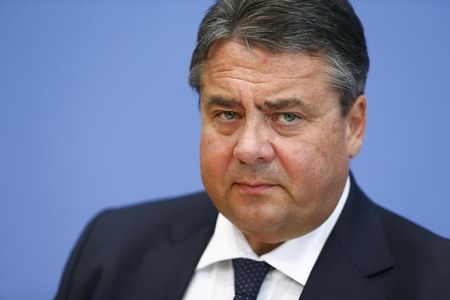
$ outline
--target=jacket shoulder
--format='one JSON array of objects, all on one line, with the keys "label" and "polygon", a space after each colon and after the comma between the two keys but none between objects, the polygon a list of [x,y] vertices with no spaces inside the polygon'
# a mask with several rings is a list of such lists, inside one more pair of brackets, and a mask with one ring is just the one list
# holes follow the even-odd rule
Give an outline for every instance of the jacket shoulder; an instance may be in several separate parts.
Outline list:
[{"label": "jacket shoulder", "polygon": [[392,299],[403,299],[406,291],[415,291],[410,295],[410,299],[450,299],[450,289],[448,285],[450,281],[450,240],[440,236],[405,218],[383,208],[379,208],[380,214],[382,218],[383,227],[389,249],[394,259],[394,265],[392,271],[392,278],[390,290]]},{"label": "jacket shoulder", "polygon": [[178,222],[186,220],[192,222],[198,219],[202,219],[206,214],[214,214],[216,210],[209,198],[205,192],[199,192],[182,196],[156,200],[118,208],[108,209],[100,213],[94,218],[94,222],[106,224],[103,226],[112,226],[117,229],[126,230],[130,227],[136,228],[150,226],[161,223],[169,223],[176,220]]},{"label": "jacket shoulder", "polygon": [[[96,216],[85,229],[73,250],[64,271],[56,299],[93,299],[95,293],[99,293],[100,286],[106,291],[118,286],[114,282],[120,278],[130,278],[139,273],[140,265],[148,252],[157,249],[167,249],[181,238],[185,238],[203,228],[212,229],[217,215],[217,211],[206,194],[202,192],[179,197],[153,201],[125,207],[105,210]],[[123,281],[121,285],[126,285]]]},{"label": "jacket shoulder", "polygon": [[414,222],[384,208],[378,207],[381,216],[385,234],[393,251],[398,250],[408,249],[409,255],[421,254],[422,259],[428,256],[425,254],[432,254],[436,251],[441,252],[440,250],[444,250],[443,254],[450,258],[450,240],[444,237],[438,235]]},{"label": "jacket shoulder", "polygon": [[87,227],[80,241],[82,241],[84,236],[89,236],[89,247],[85,247],[85,251],[92,249],[92,253],[98,255],[102,255],[106,252],[113,252],[109,249],[113,248],[115,252],[124,252],[130,249],[145,249],[152,248],[159,244],[167,244],[172,242],[173,235],[172,232],[179,232],[184,230],[188,232],[195,232],[196,229],[212,223],[215,221],[217,214],[216,210],[206,193],[201,192],[178,197],[163,199],[124,207],[105,210],[97,215],[90,223]]},{"label": "jacket shoulder", "polygon": [[361,273],[378,287],[380,291],[390,299],[450,299],[450,289],[448,285],[450,281],[450,241],[437,235],[415,223],[386,209],[371,201],[353,180],[347,202],[335,227],[334,232],[346,254]]}]

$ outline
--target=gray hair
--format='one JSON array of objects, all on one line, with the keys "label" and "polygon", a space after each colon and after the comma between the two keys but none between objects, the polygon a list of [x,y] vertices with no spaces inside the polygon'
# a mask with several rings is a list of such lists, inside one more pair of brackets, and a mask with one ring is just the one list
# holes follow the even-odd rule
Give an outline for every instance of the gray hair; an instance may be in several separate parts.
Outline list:
[{"label": "gray hair", "polygon": [[193,53],[190,67],[189,84],[200,93],[202,67],[214,42],[223,39],[238,39],[249,45],[258,47],[274,53],[287,52],[298,52],[313,55],[320,55],[326,58],[328,63],[328,73],[331,79],[331,83],[341,94],[341,110],[345,116],[357,97],[364,93],[366,79],[369,67],[369,60],[363,28],[350,3],[346,0],[218,0],[208,11],[201,23],[198,34],[196,47]]}]

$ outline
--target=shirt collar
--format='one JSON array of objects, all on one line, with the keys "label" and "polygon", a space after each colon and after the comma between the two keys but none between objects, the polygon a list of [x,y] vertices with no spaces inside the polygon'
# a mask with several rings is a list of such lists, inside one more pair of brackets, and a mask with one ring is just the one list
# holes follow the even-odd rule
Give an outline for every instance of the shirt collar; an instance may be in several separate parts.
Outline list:
[{"label": "shirt collar", "polygon": [[287,241],[273,250],[261,256],[254,253],[244,236],[233,224],[220,213],[216,222],[215,231],[198,264],[196,270],[202,269],[214,263],[241,257],[248,258],[261,261],[265,261],[279,271],[304,286],[321,251],[326,241],[338,219],[347,200],[350,188],[350,181],[348,177],[345,186],[337,205],[329,217],[317,228],[303,236]]}]

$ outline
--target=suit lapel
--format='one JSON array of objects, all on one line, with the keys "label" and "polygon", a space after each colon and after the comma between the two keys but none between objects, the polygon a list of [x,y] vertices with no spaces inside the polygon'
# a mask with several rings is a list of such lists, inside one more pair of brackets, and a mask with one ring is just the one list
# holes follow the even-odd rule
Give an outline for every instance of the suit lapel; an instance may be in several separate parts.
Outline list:
[{"label": "suit lapel", "polygon": [[356,300],[376,300],[387,299],[385,282],[394,263],[384,236],[380,217],[378,213],[378,209],[362,192],[352,177],[351,188],[348,200],[336,225],[326,243],[310,275],[300,299],[305,300],[335,299]]},{"label": "suit lapel", "polygon": [[140,266],[138,273],[137,280],[134,284],[132,295],[127,299],[181,299],[186,289],[195,270],[197,264],[213,233],[217,216],[217,212],[212,205],[202,214],[202,218],[193,219],[189,216],[176,218],[166,227],[166,231],[164,242],[158,244],[153,248],[148,250]]}]

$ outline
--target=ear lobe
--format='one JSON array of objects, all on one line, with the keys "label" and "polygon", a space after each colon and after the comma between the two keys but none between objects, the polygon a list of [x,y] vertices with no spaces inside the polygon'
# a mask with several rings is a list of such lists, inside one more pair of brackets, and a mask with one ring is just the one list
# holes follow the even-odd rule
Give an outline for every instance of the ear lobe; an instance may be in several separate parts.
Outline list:
[{"label": "ear lobe", "polygon": [[365,95],[359,95],[356,99],[351,108],[346,118],[348,123],[347,136],[349,157],[352,158],[357,155],[361,148],[365,132],[366,122],[366,114],[367,106],[366,99]]}]

